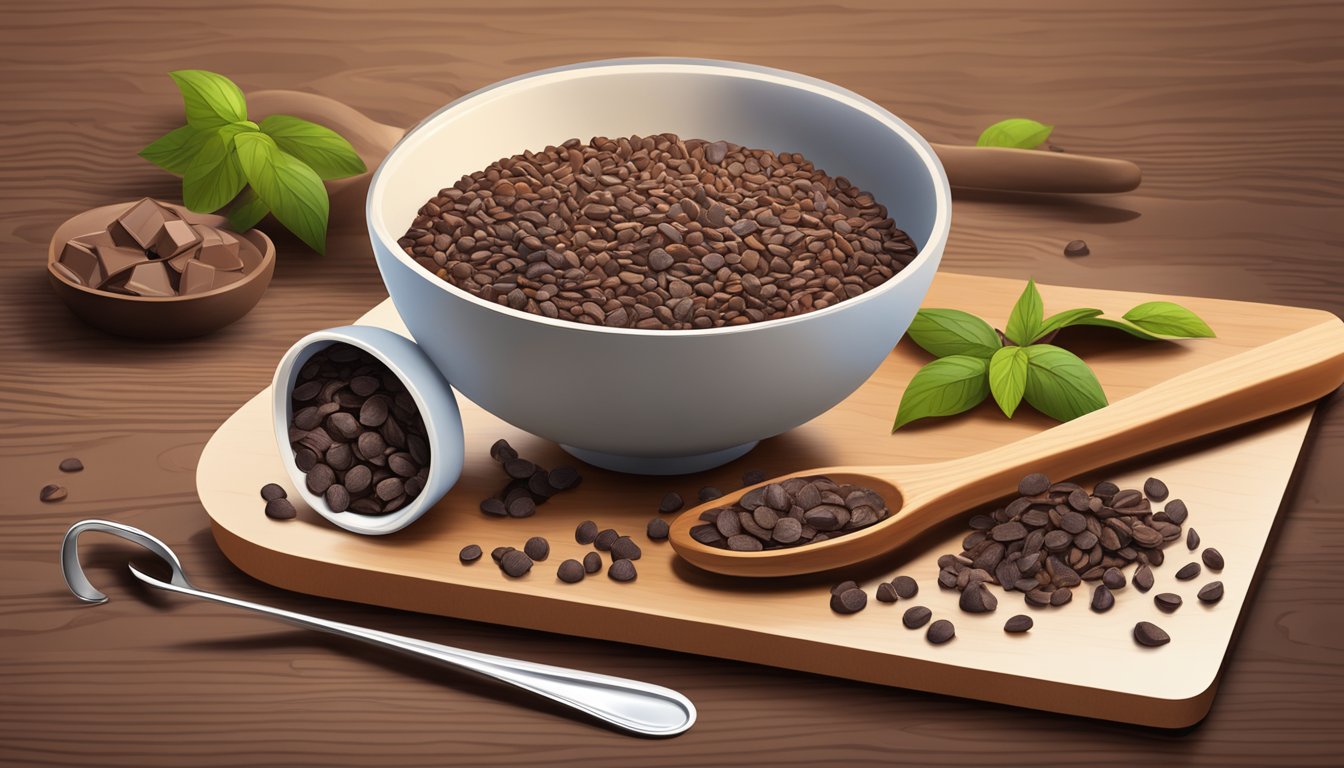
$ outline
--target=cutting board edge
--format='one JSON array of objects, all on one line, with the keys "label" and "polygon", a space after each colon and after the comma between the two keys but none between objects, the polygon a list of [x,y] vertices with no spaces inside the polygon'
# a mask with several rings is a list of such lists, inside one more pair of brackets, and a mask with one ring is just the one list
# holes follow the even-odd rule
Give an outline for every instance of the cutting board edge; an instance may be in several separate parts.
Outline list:
[{"label": "cutting board edge", "polygon": [[[438,602],[410,598],[415,591],[407,585],[449,593],[472,588],[397,574],[375,573],[378,579],[391,581],[380,585],[368,584],[365,596],[350,597],[348,574],[339,576],[346,586],[343,595],[326,590],[326,571],[339,572],[350,568],[269,549],[239,536],[212,518],[211,533],[228,560],[249,576],[270,585],[298,593],[447,618],[502,625],[559,635],[635,645],[916,691],[927,694],[990,702],[994,704],[1166,729],[1182,729],[1198,723],[1210,712],[1222,674],[1222,666],[1202,690],[1188,697],[1165,698],[1071,684],[870,651],[857,651],[861,658],[832,666],[824,663],[836,657],[825,653],[806,653],[815,645],[800,639],[736,629],[730,632],[739,643],[744,635],[755,635],[771,646],[768,660],[722,649],[736,645],[715,640],[718,627],[700,624],[693,633],[684,631],[681,618],[644,613],[640,622],[604,621],[594,616],[587,624],[604,628],[600,633],[585,631],[583,623],[563,620],[554,609],[563,606],[541,596],[512,594],[537,610],[522,610],[510,600],[494,603],[500,616],[463,616],[424,608],[425,603],[455,604],[447,593]],[[1012,687],[1030,682],[1039,695],[1027,704],[1010,692]],[[590,604],[586,610],[610,611],[613,617],[625,616],[622,609]],[[279,565],[269,559],[280,554]],[[927,681],[938,678],[937,686]]]}]

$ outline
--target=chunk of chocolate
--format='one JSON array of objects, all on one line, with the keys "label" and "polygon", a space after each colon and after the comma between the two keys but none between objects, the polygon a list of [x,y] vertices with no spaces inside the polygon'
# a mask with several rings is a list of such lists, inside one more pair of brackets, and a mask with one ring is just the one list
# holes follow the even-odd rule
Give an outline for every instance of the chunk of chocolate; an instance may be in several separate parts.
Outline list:
[{"label": "chunk of chocolate", "polygon": [[106,284],[123,273],[127,273],[138,265],[151,261],[146,252],[134,247],[100,246],[94,248],[104,276],[101,284]]},{"label": "chunk of chocolate", "polygon": [[168,259],[191,252],[200,243],[202,239],[193,226],[179,219],[165,221],[151,248],[160,259]]},{"label": "chunk of chocolate", "polygon": [[126,281],[125,288],[140,296],[159,297],[176,295],[168,274],[168,268],[164,263],[156,261],[148,261],[134,267]]},{"label": "chunk of chocolate", "polygon": [[65,280],[76,285],[87,285],[81,277],[60,262],[55,262],[52,266],[55,271]]},{"label": "chunk of chocolate", "polygon": [[241,271],[245,265],[240,256],[238,240],[228,233],[217,229],[197,225],[196,230],[201,238],[201,246],[196,258],[202,262],[222,271]]},{"label": "chunk of chocolate", "polygon": [[116,240],[120,234],[127,237],[142,249],[147,250],[152,248],[164,225],[168,221],[178,219],[176,214],[150,198],[144,198],[118,217],[109,227],[109,231]]},{"label": "chunk of chocolate", "polygon": [[66,243],[59,258],[57,265],[64,268],[75,276],[77,284],[96,286],[104,280],[105,274],[94,249],[82,243],[73,240]]},{"label": "chunk of chocolate", "polygon": [[186,262],[186,266],[182,273],[179,285],[179,294],[184,295],[202,293],[213,289],[217,270],[210,265],[194,259]]}]

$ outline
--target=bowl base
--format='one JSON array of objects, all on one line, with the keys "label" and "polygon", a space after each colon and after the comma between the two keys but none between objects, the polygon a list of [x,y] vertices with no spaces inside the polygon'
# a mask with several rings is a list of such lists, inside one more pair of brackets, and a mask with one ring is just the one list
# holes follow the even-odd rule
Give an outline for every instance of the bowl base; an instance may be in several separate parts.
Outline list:
[{"label": "bowl base", "polygon": [[756,447],[759,441],[752,442],[709,453],[682,456],[660,457],[635,456],[605,453],[561,444],[561,448],[584,462],[601,468],[624,473],[640,475],[676,475],[689,474],[711,469],[730,462],[744,455]]}]

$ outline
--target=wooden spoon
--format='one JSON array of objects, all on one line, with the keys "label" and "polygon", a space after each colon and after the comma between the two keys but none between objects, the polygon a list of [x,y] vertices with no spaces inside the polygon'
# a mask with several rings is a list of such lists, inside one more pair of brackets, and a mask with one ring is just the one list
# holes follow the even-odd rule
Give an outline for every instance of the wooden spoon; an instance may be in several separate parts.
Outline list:
[{"label": "wooden spoon", "polygon": [[814,573],[857,563],[892,552],[925,530],[985,503],[1012,493],[1023,475],[1039,471],[1057,480],[1279,412],[1324,396],[1344,382],[1344,323],[1334,320],[1170,379],[1094,412],[1019,441],[973,456],[932,464],[876,466],[841,466],[810,469],[770,480],[777,483],[790,477],[821,475],[874,490],[885,498],[893,514],[875,525],[819,543],[757,552],[736,552],[699,543],[689,533],[703,511],[733,503],[754,485],[686,511],[673,522],[669,538],[676,552],[687,561],[706,570],[734,576],[769,577]]},{"label": "wooden spoon", "polygon": [[[1127,161],[1069,153],[989,147],[975,147],[932,144],[953,187],[1037,193],[1117,193],[1135,189],[1142,179],[1138,165]],[[346,104],[322,95],[288,90],[266,90],[248,93],[249,108],[257,115],[287,114],[316,122],[338,132],[353,144],[371,172],[406,130],[378,122]],[[369,173],[357,177],[329,182],[334,197],[358,199],[361,206],[363,191],[367,188]]]}]

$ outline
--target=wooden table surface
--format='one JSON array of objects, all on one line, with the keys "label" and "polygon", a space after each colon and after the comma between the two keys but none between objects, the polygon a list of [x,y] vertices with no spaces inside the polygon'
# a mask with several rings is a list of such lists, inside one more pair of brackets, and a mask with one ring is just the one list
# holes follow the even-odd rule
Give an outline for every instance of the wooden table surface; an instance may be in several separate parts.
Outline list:
[{"label": "wooden table surface", "polygon": [[[1056,124],[1055,142],[1070,150],[1126,157],[1145,168],[1138,193],[1095,200],[958,193],[946,268],[1048,282],[1297,304],[1344,313],[1343,5],[1327,3],[1230,3],[1215,13],[1199,2],[1059,3],[818,4],[683,2],[640,8],[631,2],[480,2],[480,10],[434,2],[198,4],[145,0],[114,4],[6,3],[0,14],[0,361],[0,687],[0,762],[16,765],[521,765],[852,764],[1337,765],[1344,748],[1344,597],[1336,577],[1344,530],[1338,468],[1344,465],[1344,411],[1337,395],[1322,406],[1210,717],[1188,731],[1162,732],[1024,711],[690,656],[375,609],[282,592],[242,576],[216,550],[192,484],[197,456],[214,427],[267,382],[280,352],[303,333],[353,319],[384,297],[356,207],[336,211],[329,255],[317,258],[283,235],[273,287],[250,316],[212,337],[172,345],[116,340],[80,324],[53,298],[42,269],[47,237],[73,211],[144,195],[177,198],[176,181],[134,156],[142,145],[180,122],[180,103],[166,71],[197,67],[228,73],[246,90],[293,87],[339,98],[390,124],[409,124],[456,96],[509,75],[580,60],[637,55],[714,56],[797,70],[856,90],[893,110],[934,141],[972,143],[983,125],[1013,115]],[[656,742],[631,740],[495,687],[220,607],[152,595],[129,584],[123,567],[130,548],[109,541],[88,547],[91,575],[113,599],[101,608],[79,605],[63,586],[55,560],[60,535],[73,520],[103,516],[146,528],[173,545],[203,588],[465,647],[645,679],[681,689],[700,706],[700,723],[684,737]],[[39,504],[37,488],[58,480],[71,488],[67,501]],[[86,472],[60,476],[55,464],[68,455],[85,459]],[[1062,244],[1081,237],[1093,254],[1065,259]]]}]

